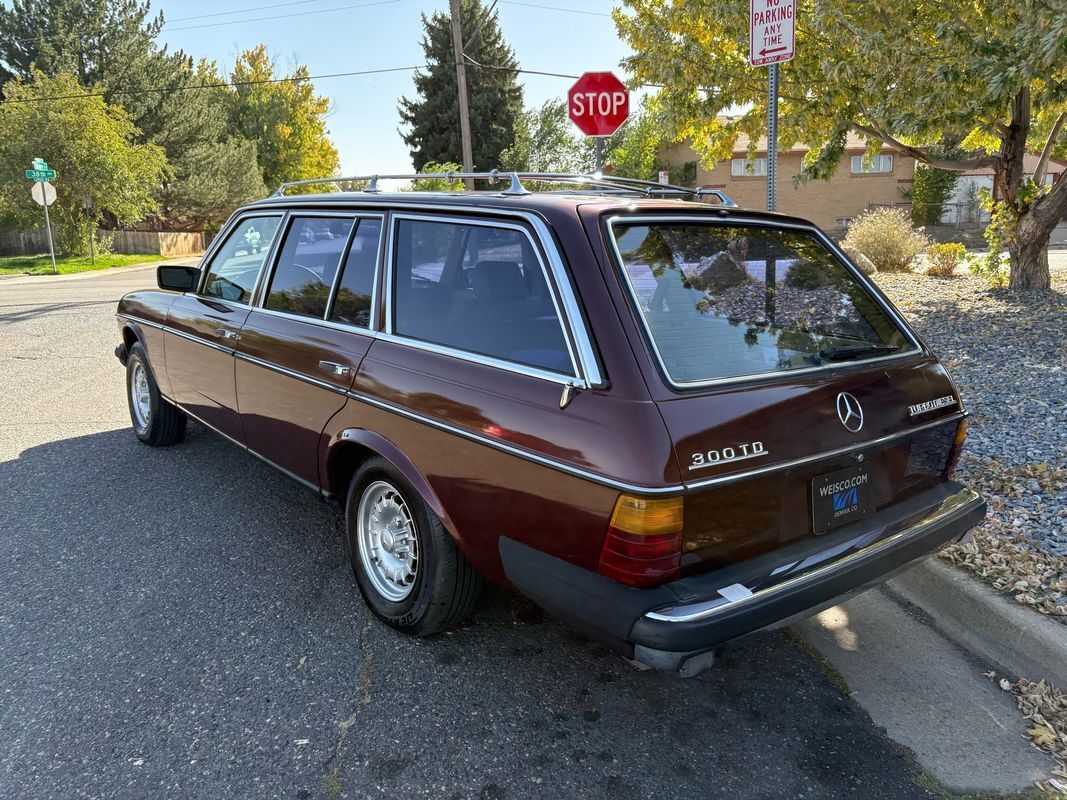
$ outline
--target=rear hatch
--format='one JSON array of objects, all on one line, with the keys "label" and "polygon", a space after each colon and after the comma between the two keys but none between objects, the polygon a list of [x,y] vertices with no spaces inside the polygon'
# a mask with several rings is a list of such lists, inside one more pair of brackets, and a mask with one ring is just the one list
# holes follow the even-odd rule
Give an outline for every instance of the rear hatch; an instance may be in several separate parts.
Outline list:
[{"label": "rear hatch", "polygon": [[864,519],[943,480],[962,410],[945,369],[920,344],[884,298],[814,229],[701,217],[670,218],[623,217],[612,223],[612,239],[633,311],[659,373],[653,392],[671,437],[686,488],[683,574],[720,567],[802,540],[861,526]]}]

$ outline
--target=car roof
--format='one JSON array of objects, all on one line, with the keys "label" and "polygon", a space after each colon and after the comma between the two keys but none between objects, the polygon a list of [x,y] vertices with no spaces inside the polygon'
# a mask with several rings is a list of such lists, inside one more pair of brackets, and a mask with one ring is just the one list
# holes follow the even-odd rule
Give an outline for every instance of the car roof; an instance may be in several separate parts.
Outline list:
[{"label": "car roof", "polygon": [[648,198],[638,193],[558,192],[533,192],[521,195],[506,195],[499,192],[457,191],[362,192],[356,191],[274,196],[255,201],[243,208],[247,209],[282,208],[287,209],[308,208],[355,209],[362,207],[380,208],[395,205],[412,206],[425,205],[438,209],[449,206],[466,209],[477,208],[523,212],[551,213],[582,208],[595,214],[626,213],[653,213],[699,215],[715,215],[721,218],[740,217],[770,222],[812,225],[809,221],[774,212],[708,203],[703,201],[654,198]]}]

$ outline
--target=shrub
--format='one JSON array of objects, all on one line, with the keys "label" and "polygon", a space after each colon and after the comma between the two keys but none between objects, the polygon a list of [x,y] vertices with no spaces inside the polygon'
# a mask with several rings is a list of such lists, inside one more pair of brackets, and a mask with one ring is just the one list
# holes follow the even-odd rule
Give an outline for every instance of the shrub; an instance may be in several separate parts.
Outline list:
[{"label": "shrub", "polygon": [[913,229],[909,215],[903,210],[891,208],[877,208],[864,213],[850,225],[843,244],[849,248],[854,248],[867,257],[879,271],[901,272],[907,270],[912,260],[933,243],[922,231]]},{"label": "shrub", "polygon": [[952,277],[955,269],[966,255],[966,247],[960,243],[944,243],[931,245],[927,250],[929,264],[926,270],[926,275],[938,277]]}]

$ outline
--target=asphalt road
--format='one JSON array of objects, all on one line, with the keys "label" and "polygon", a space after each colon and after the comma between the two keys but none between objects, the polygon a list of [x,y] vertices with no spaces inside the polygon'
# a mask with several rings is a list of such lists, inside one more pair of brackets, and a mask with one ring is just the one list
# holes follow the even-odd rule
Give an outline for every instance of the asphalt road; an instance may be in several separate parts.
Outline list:
[{"label": "asphalt road", "polygon": [[247,797],[637,798],[924,797],[913,761],[828,680],[819,665],[782,633],[769,634],[730,654],[697,680],[638,670],[501,589],[488,592],[468,625],[432,640],[410,640],[375,622],[360,599],[344,555],[339,517],[313,495],[196,424],[178,447],[154,450],[139,444],[131,432],[115,345],[114,303],[124,291],[151,284],[153,272],[139,269],[86,277],[0,280],[0,798]]}]

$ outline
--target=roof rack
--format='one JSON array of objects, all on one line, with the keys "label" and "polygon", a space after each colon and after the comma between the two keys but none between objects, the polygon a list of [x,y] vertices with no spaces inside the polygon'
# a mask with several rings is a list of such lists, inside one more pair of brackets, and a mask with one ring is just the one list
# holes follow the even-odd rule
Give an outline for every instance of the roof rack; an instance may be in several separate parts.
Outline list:
[{"label": "roof rack", "polygon": [[659,197],[683,195],[699,199],[715,197],[722,206],[733,207],[737,205],[726,193],[718,189],[694,188],[596,173],[592,174],[540,172],[492,171],[486,172],[462,172],[450,171],[439,173],[381,174],[344,177],[328,177],[287,182],[280,185],[272,196],[281,197],[291,188],[317,184],[367,183],[364,189],[358,190],[367,193],[380,193],[379,180],[418,180],[422,179],[463,180],[484,180],[492,184],[509,183],[500,193],[506,196],[521,196],[533,193],[523,185],[523,181],[571,184],[599,191]]}]

